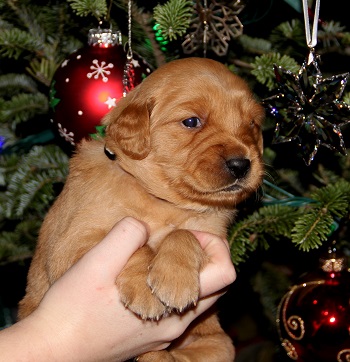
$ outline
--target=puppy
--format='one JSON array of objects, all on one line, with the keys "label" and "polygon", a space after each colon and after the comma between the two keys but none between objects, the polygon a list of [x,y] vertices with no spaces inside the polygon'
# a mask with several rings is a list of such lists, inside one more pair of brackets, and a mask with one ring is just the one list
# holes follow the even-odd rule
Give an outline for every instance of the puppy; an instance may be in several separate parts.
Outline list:
[{"label": "puppy", "polygon": [[[199,273],[208,260],[190,229],[205,231],[225,237],[228,226],[235,214],[235,206],[258,188],[263,177],[261,123],[264,116],[263,109],[255,100],[246,83],[220,63],[209,59],[189,58],[168,63],[154,72],[132,91],[105,117],[106,135],[102,140],[83,140],[70,162],[70,173],[62,192],[48,213],[41,228],[37,248],[29,271],[26,294],[19,307],[19,318],[24,318],[36,308],[50,285],[84,254],[104,237],[116,222],[127,215],[147,222],[151,230],[148,243],[135,253],[117,279],[116,283],[125,306],[144,319],[158,319],[172,312],[180,312],[195,305],[199,294]],[[195,322],[178,342],[165,351],[147,353],[139,357],[138,361],[176,361],[225,362],[234,360],[234,350],[230,338],[224,333],[214,312],[210,311]]]}]

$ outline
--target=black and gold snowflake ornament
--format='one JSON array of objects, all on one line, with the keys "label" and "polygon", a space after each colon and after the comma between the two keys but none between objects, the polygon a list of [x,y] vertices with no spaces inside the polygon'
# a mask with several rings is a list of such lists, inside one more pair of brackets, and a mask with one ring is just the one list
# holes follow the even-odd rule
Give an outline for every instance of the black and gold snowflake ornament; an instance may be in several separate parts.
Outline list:
[{"label": "black and gold snowflake ornament", "polygon": [[207,50],[210,49],[219,56],[226,55],[229,47],[229,43],[232,39],[240,36],[243,32],[243,26],[237,15],[243,10],[244,6],[241,0],[236,0],[228,2],[219,2],[214,0],[208,1],[197,0],[194,4],[194,16],[190,23],[189,33],[185,37],[182,47],[185,54],[191,54],[199,49],[203,49],[203,56],[206,57]]},{"label": "black and gold snowflake ornament", "polygon": [[276,118],[276,124],[273,143],[296,141],[300,147],[305,163],[310,166],[320,146],[325,146],[346,156],[346,148],[342,133],[342,127],[350,123],[350,106],[341,100],[350,73],[331,76],[324,79],[318,65],[319,57],[312,50],[297,74],[291,72],[275,65],[274,69],[279,93],[264,100],[263,104],[269,113]]}]

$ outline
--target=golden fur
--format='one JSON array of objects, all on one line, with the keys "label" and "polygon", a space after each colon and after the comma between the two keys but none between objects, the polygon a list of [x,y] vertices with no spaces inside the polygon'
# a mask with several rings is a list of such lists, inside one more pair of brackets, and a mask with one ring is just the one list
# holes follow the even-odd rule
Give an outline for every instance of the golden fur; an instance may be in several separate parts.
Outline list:
[{"label": "golden fur", "polygon": [[[123,99],[103,120],[107,126],[105,139],[82,141],[70,163],[70,172],[65,187],[47,215],[41,229],[37,247],[29,272],[26,295],[20,303],[19,317],[24,318],[36,308],[48,287],[85,253],[103,238],[116,222],[127,215],[147,222],[151,229],[148,244],[136,252],[116,281],[124,304],[142,318],[157,319],[170,312],[190,308],[198,300],[199,286],[198,275],[206,262],[206,257],[189,229],[206,231],[225,237],[228,225],[234,217],[236,205],[256,190],[261,182],[263,173],[262,160],[262,140],[260,127],[264,113],[244,81],[229,71],[224,65],[209,59],[189,58],[171,62],[161,67],[149,76]],[[167,351],[147,353],[139,357],[139,361],[176,361],[225,362],[234,360],[234,351],[230,338],[222,331],[215,313],[211,310],[194,323],[184,336]],[[104,146],[108,153],[115,154],[116,160],[109,159],[104,152]],[[181,342],[183,347],[176,348]]]}]

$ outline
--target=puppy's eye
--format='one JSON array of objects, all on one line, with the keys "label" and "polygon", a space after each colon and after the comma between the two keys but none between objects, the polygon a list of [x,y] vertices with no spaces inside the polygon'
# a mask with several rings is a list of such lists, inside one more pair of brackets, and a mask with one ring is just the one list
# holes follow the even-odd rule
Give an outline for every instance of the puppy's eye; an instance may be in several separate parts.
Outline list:
[{"label": "puppy's eye", "polygon": [[250,127],[253,128],[256,124],[254,120],[251,120],[250,123]]},{"label": "puppy's eye", "polygon": [[201,126],[202,125],[200,119],[197,117],[192,117],[187,119],[186,119],[182,121],[182,123],[185,127],[190,128],[197,128]]}]

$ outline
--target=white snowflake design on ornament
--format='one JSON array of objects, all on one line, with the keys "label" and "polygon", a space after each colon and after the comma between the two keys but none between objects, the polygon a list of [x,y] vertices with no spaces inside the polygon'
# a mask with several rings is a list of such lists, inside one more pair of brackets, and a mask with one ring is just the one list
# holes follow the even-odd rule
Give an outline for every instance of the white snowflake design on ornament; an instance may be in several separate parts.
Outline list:
[{"label": "white snowflake design on ornament", "polygon": [[69,59],[66,59],[62,62],[61,66],[62,68],[68,65]]},{"label": "white snowflake design on ornament", "polygon": [[109,75],[112,73],[107,69],[110,69],[114,67],[115,66],[111,63],[110,63],[106,65],[106,62],[102,61],[101,64],[102,65],[99,65],[99,61],[96,59],[95,59],[91,62],[95,65],[91,65],[89,69],[94,70],[90,73],[87,73],[87,76],[89,79],[93,77],[95,79],[99,79],[100,74],[102,78],[103,83],[108,81],[108,77],[105,75]]},{"label": "white snowflake design on ornament", "polygon": [[75,146],[74,137],[74,133],[72,132],[67,132],[69,131],[65,128],[59,123],[58,124],[58,131],[61,137],[62,137],[68,142],[72,145]]},{"label": "white snowflake design on ornament", "polygon": [[134,59],[132,59],[131,62],[135,68],[138,67],[140,67],[139,61]]}]

